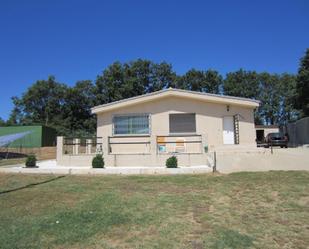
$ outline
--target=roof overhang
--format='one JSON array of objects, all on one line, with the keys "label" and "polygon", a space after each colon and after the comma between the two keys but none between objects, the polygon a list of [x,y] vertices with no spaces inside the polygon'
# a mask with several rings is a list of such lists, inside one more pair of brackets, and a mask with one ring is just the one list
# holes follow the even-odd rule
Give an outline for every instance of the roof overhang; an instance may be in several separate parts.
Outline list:
[{"label": "roof overhang", "polygon": [[223,95],[213,94],[198,92],[176,89],[172,89],[170,88],[159,91],[130,98],[117,101],[106,104],[93,107],[91,110],[93,114],[103,113],[106,112],[121,108],[144,103],[149,102],[163,98],[170,97],[176,97],[197,100],[212,103],[217,103],[221,104],[242,106],[247,108],[251,108],[253,109],[258,107],[261,101],[250,99]]}]

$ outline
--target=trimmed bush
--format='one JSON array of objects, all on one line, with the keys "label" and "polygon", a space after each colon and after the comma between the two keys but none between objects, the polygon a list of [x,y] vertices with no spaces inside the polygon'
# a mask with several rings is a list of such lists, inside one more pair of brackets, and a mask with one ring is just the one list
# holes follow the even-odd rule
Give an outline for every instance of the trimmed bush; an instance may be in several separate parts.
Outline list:
[{"label": "trimmed bush", "polygon": [[177,168],[178,163],[177,160],[176,156],[173,156],[169,158],[166,160],[166,167],[169,168]]},{"label": "trimmed bush", "polygon": [[28,167],[36,167],[36,162],[37,160],[35,155],[28,155],[26,159],[25,166]]},{"label": "trimmed bush", "polygon": [[95,168],[104,168],[104,160],[102,155],[100,154],[99,154],[95,156],[92,161],[92,167]]}]

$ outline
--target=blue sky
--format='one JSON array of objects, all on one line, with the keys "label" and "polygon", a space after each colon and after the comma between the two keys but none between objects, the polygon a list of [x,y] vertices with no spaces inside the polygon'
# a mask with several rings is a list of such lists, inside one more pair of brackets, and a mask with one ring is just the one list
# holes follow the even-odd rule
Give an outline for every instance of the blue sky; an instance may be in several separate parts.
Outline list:
[{"label": "blue sky", "polygon": [[10,98],[15,95],[19,96],[34,82],[39,79],[46,79],[48,75],[55,75],[58,81],[73,85],[77,80],[86,79],[95,80],[96,76],[108,65],[118,60],[124,62],[140,58],[150,59],[156,62],[166,61],[170,63],[179,75],[191,68],[204,69],[216,69],[222,74],[242,68],[249,70],[266,71],[276,73],[288,72],[296,73],[300,58],[309,44],[309,0],[239,1],[206,1],[130,0],[117,1],[71,0],[0,0],[0,117],[7,119],[13,106]]}]

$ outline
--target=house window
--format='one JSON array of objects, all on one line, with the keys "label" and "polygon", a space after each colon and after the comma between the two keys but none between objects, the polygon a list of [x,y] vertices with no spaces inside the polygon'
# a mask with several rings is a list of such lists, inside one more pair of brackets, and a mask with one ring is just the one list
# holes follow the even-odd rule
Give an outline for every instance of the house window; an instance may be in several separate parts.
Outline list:
[{"label": "house window", "polygon": [[193,113],[189,113],[185,114],[170,114],[169,117],[169,127],[170,133],[195,133],[196,131],[196,121],[195,114]]},{"label": "house window", "polygon": [[136,115],[131,115],[115,116],[113,121],[114,129],[114,134],[117,135],[134,135],[149,134],[149,115],[147,114],[138,114]]}]

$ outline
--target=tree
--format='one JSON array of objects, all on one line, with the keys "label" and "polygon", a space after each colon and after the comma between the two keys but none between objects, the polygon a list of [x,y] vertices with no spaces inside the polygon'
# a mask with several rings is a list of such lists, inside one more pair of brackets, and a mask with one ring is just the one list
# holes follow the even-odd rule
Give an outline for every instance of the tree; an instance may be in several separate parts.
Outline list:
[{"label": "tree", "polygon": [[184,75],[178,78],[176,87],[181,89],[185,89],[193,91],[205,92],[218,94],[220,92],[220,88],[222,83],[222,77],[217,71],[211,70],[204,71],[200,70],[191,69]]},{"label": "tree", "polygon": [[5,126],[6,124],[6,123],[0,116],[0,126]]},{"label": "tree", "polygon": [[124,70],[123,65],[119,62],[115,62],[106,69],[103,71],[102,75],[97,76],[96,83],[95,82],[96,87],[95,91],[96,97],[96,105],[104,104],[122,99],[123,94],[122,93],[122,88],[124,84]]},{"label": "tree", "polygon": [[165,88],[171,87],[175,87],[176,75],[172,68],[172,65],[165,62],[161,62],[163,63],[155,64],[157,63],[152,63],[151,68],[151,73],[150,80],[148,83],[146,91],[148,93],[164,89]]},{"label": "tree", "polygon": [[65,103],[63,107],[63,119],[62,133],[73,136],[89,136],[95,134],[96,125],[96,121],[95,116],[91,114],[91,107],[94,106],[95,98],[94,86],[90,80],[83,80],[76,83],[74,87],[67,88],[64,99],[65,99]]},{"label": "tree", "polygon": [[114,63],[104,70],[102,74],[97,77],[95,85],[96,104],[102,104],[136,96],[139,95],[163,89],[167,87],[175,85],[174,80],[175,82],[176,75],[172,70],[171,65],[164,62],[157,64],[147,60],[138,59],[138,60],[123,64],[119,62]]},{"label": "tree", "polygon": [[294,107],[296,95],[296,77],[297,76],[285,73],[281,75],[280,76],[280,84],[279,88],[280,104],[281,105],[279,117],[279,124],[287,124],[288,122],[296,120],[298,116],[298,112]]},{"label": "tree", "polygon": [[258,99],[262,102],[256,114],[256,118],[263,120],[265,124],[271,125],[278,124],[279,119],[280,119],[279,115],[281,106],[280,105],[280,80],[279,76],[275,74],[270,74],[265,72],[258,75],[259,82],[259,86],[258,93],[259,91]]},{"label": "tree", "polygon": [[258,74],[254,71],[246,71],[242,69],[239,70],[235,72],[229,73],[228,73],[225,78],[223,87],[225,96],[226,95],[249,98],[257,99],[258,98],[259,86],[259,79]]},{"label": "tree", "polygon": [[308,48],[305,53],[304,57],[301,58],[300,65],[297,76],[297,89],[296,106],[301,112],[302,116],[309,116],[309,48]]},{"label": "tree", "polygon": [[23,122],[23,116],[21,108],[22,108],[21,101],[18,97],[14,96],[11,99],[14,105],[13,110],[12,110],[8,120],[7,119],[7,124],[10,125],[22,124]]},{"label": "tree", "polygon": [[[255,99],[259,99],[260,88],[259,75],[254,71],[246,71],[242,69],[239,70],[235,72],[232,72],[227,74],[223,84],[223,91],[225,95],[229,95],[232,96],[250,98]],[[261,107],[255,113],[255,123],[259,124],[263,122],[262,119],[260,112],[263,110]]]},{"label": "tree", "polygon": [[57,83],[53,76],[49,76],[47,80],[40,80],[35,83],[23,94],[21,98],[15,97],[12,98],[15,106],[11,115],[9,119],[9,123],[36,124],[43,124],[52,127],[57,128],[62,126],[63,118],[62,119],[65,92],[67,88],[64,84]]}]

